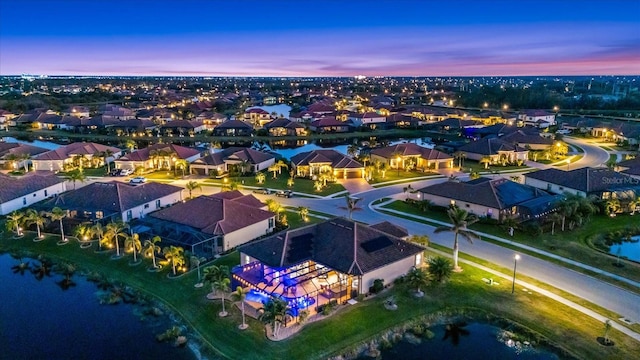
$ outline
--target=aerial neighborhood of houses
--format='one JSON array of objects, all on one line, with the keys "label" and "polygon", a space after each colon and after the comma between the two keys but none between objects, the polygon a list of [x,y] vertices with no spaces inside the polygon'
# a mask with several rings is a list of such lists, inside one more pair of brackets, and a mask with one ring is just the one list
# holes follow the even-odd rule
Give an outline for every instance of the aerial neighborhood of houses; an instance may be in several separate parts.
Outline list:
[{"label": "aerial neighborhood of houses", "polygon": [[[285,113],[269,110],[283,101],[283,94],[276,91],[258,96],[253,92],[205,93],[156,88],[129,102],[96,106],[70,105],[59,111],[39,108],[17,112],[0,109],[0,131],[25,131],[35,142],[9,140],[0,143],[0,215],[8,215],[29,208],[48,214],[62,210],[61,230],[70,235],[76,226],[117,223],[146,238],[162,237],[162,245],[179,247],[208,261],[237,250],[241,261],[231,272],[232,284],[250,288],[255,296],[277,296],[298,312],[314,304],[345,303],[370,292],[378,280],[388,284],[423,263],[423,246],[411,241],[407,230],[389,221],[370,225],[351,219],[359,199],[350,192],[368,191],[384,186],[402,184],[406,191],[392,198],[442,209],[460,209],[491,224],[546,223],[568,195],[619,203],[606,206],[611,215],[640,211],[640,158],[636,157],[640,133],[640,123],[558,115],[558,110],[528,109],[455,108],[442,90],[441,99],[426,104],[408,97],[373,94],[340,94],[337,90],[305,94],[306,101]],[[307,207],[289,202],[302,198],[331,200],[330,186],[337,186],[336,196],[346,197],[347,218],[342,210],[318,216],[315,222],[290,228],[296,210],[305,223],[311,215]],[[593,139],[625,149],[611,152],[614,161],[580,167],[574,164],[584,155],[565,136]],[[392,139],[380,135],[386,132],[401,134]],[[283,196],[284,207],[271,194]],[[136,91],[117,87],[119,93]],[[62,142],[54,147],[47,140]],[[111,84],[104,91],[117,89]]]}]

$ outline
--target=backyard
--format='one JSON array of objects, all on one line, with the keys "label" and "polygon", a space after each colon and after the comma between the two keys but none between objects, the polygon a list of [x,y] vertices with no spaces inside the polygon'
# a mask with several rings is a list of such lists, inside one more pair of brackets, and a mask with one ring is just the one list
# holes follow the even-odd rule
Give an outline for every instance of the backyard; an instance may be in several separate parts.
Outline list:
[{"label": "backyard", "polygon": [[[39,243],[31,241],[33,234],[28,233],[24,238],[16,240],[6,236],[0,240],[0,249],[7,251],[24,249],[34,254],[44,254],[74,262],[87,271],[106,273],[113,280],[122,281],[156,297],[176,312],[218,354],[227,358],[260,359],[305,358],[326,358],[367,340],[388,329],[421,316],[436,313],[455,314],[459,312],[486,313],[509,319],[552,340],[556,340],[563,349],[581,358],[632,358],[640,352],[640,344],[614,330],[610,336],[617,346],[610,348],[602,347],[594,340],[603,333],[603,324],[536,293],[522,292],[510,293],[510,282],[502,281],[501,285],[489,286],[482,280],[492,275],[466,264],[464,273],[455,274],[449,283],[432,285],[425,289],[426,296],[422,299],[414,298],[403,284],[391,289],[376,298],[345,307],[329,318],[310,324],[300,333],[284,341],[272,342],[265,339],[264,326],[255,320],[249,319],[249,330],[241,331],[236,327],[241,321],[241,314],[235,307],[225,319],[217,316],[221,308],[220,301],[208,301],[205,296],[209,289],[192,287],[197,281],[195,271],[176,279],[167,279],[166,272],[152,273],[145,271],[146,266],[129,267],[127,260],[110,260],[110,254],[96,254],[90,249],[80,249],[76,242],[65,246],[56,246],[56,239],[50,237]],[[395,295],[398,311],[384,311],[383,302],[388,295]],[[238,260],[238,254],[234,252],[217,260],[218,264],[234,265]]]}]

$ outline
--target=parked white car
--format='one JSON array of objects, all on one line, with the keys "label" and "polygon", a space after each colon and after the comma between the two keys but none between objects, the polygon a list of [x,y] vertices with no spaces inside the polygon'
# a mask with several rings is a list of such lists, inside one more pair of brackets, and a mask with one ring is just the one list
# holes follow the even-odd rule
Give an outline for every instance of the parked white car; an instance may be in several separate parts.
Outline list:
[{"label": "parked white car", "polygon": [[147,179],[144,177],[140,176],[132,178],[129,182],[132,184],[140,184],[145,183]]},{"label": "parked white car", "polygon": [[120,176],[127,176],[132,174],[133,172],[133,170],[129,169],[121,169],[119,173]]}]

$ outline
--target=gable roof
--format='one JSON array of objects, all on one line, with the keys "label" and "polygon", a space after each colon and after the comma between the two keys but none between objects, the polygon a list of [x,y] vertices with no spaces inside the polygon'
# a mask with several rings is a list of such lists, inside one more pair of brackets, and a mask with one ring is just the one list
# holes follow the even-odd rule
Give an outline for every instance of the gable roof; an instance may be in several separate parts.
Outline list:
[{"label": "gable roof", "polygon": [[35,171],[21,177],[14,177],[2,174],[0,174],[0,203],[10,201],[57,184],[65,181],[50,172],[45,172]]},{"label": "gable roof", "polygon": [[4,159],[10,155],[20,155],[27,154],[31,156],[43,153],[49,151],[48,149],[38,147],[26,144],[18,143],[12,143],[0,142],[0,159]]},{"label": "gable roof", "polygon": [[388,221],[383,221],[383,222],[372,225],[370,227],[384,232],[391,235],[402,238],[409,236],[407,229],[392,223]]},{"label": "gable roof", "polygon": [[413,143],[404,143],[382,148],[378,148],[371,150],[371,154],[383,157],[384,158],[390,159],[399,154],[401,156],[418,156],[426,160],[452,159],[452,156],[436,150],[423,147]]},{"label": "gable roof", "polygon": [[177,158],[183,159],[187,159],[200,153],[200,151],[195,149],[180,146],[173,144],[154,144],[142,149],[137,150],[129,154],[123,156],[115,161],[145,161],[149,160],[151,151],[165,151],[170,153],[174,153]]},{"label": "gable roof", "polygon": [[351,158],[335,150],[328,149],[326,150],[315,150],[298,154],[291,158],[291,163],[297,166],[305,166],[316,163],[330,163],[334,169],[357,168],[363,168],[363,165]]},{"label": "gable roof", "polygon": [[240,120],[228,120],[217,126],[216,125],[216,129],[238,128],[242,128],[251,130],[253,129],[252,125]]},{"label": "gable roof", "polygon": [[521,130],[518,130],[513,132],[506,134],[501,137],[502,140],[516,144],[531,144],[546,145],[550,146],[553,145],[554,141],[551,137],[543,137],[538,134],[527,133]]},{"label": "gable roof", "polygon": [[[274,217],[274,213],[259,208],[254,200],[250,199],[253,195],[242,195],[239,191],[234,192],[224,192],[206,196],[201,196],[183,203],[179,203],[168,208],[150,214],[151,217],[192,227],[203,233],[213,235],[224,235]],[[261,207],[265,205],[258,201]]]},{"label": "gable roof", "polygon": [[148,203],[177,192],[181,192],[184,189],[173,185],[151,182],[138,185],[132,185],[127,183],[116,181],[109,182],[95,182],[81,188],[64,193],[46,203],[45,206],[57,206],[66,209],[81,209],[89,211],[104,211],[110,213],[116,212],[120,213],[138,206]]},{"label": "gable roof", "polygon": [[484,155],[497,155],[499,151],[505,151],[509,152],[512,151],[519,152],[526,151],[526,149],[514,144],[512,144],[499,138],[485,138],[469,143],[460,147],[458,150],[463,152],[479,154]]},{"label": "gable roof", "polygon": [[429,186],[418,190],[420,193],[438,196],[458,201],[470,203],[498,209],[506,209],[518,204],[538,197],[549,196],[549,194],[534,187],[517,183],[504,178],[496,179],[491,179],[483,177],[466,182],[449,181]]},{"label": "gable roof", "polygon": [[36,160],[64,160],[75,155],[92,155],[98,152],[104,152],[105,150],[109,150],[114,153],[120,153],[121,149],[96,143],[79,142],[75,143],[72,143],[68,145],[59,147],[58,149],[53,150],[42,153],[33,158]]},{"label": "gable roof", "polygon": [[324,222],[284,232],[240,246],[240,251],[272,267],[289,267],[308,260],[314,261],[346,274],[357,275],[362,275],[384,266],[412,256],[423,251],[423,248],[375,228],[343,218],[335,218]]}]

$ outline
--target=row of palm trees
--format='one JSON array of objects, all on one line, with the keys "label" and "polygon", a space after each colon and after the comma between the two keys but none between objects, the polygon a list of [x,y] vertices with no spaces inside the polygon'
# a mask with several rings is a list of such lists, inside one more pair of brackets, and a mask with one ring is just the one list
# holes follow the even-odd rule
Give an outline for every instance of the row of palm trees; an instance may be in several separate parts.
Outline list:
[{"label": "row of palm trees", "polygon": [[46,225],[47,220],[56,221],[60,221],[61,241],[66,242],[62,220],[66,217],[66,211],[65,211],[58,207],[54,207],[50,212],[43,211],[39,212],[34,209],[28,209],[24,212],[18,211],[14,211],[8,215],[6,225],[8,230],[15,231],[17,235],[22,235],[22,228],[25,226],[30,226],[35,225],[37,230],[37,238],[33,241],[37,241],[43,238],[41,230]]}]

